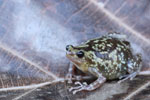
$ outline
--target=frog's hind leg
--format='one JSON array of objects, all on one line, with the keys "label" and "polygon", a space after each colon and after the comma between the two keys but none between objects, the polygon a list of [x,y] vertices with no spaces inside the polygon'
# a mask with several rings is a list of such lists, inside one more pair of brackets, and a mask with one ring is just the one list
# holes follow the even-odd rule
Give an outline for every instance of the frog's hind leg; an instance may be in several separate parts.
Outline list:
[{"label": "frog's hind leg", "polygon": [[[138,73],[139,72],[134,72],[128,75],[125,75],[118,78],[123,80],[121,80],[117,83],[121,83],[125,81],[125,80],[129,80],[127,79],[133,80],[133,78],[135,78]],[[124,79],[122,79],[123,77]]]},{"label": "frog's hind leg", "polygon": [[125,40],[127,38],[125,34],[121,34],[116,32],[112,32],[108,33],[108,36],[115,38],[121,39]]},{"label": "frog's hind leg", "polygon": [[[117,83],[120,83],[128,79],[133,80],[133,78],[135,78],[139,73],[141,69],[142,65],[141,64],[142,60],[141,59],[141,55],[139,54],[137,54],[135,60],[134,58],[134,62],[129,61],[128,64],[128,73],[130,74],[126,75],[120,77],[118,78],[123,80],[118,81],[120,82]],[[123,77],[124,79],[122,79]]]}]

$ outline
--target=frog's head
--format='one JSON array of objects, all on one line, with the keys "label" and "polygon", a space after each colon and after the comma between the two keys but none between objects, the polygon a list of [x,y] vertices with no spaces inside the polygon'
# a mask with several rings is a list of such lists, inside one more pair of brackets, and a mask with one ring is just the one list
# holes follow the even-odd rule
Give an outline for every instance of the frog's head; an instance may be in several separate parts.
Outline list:
[{"label": "frog's head", "polygon": [[67,45],[66,48],[67,53],[66,54],[67,58],[75,65],[81,70],[83,71],[87,71],[89,69],[87,68],[94,64],[94,51],[88,50],[87,49],[88,47],[81,46],[77,46],[75,47],[71,45]]}]

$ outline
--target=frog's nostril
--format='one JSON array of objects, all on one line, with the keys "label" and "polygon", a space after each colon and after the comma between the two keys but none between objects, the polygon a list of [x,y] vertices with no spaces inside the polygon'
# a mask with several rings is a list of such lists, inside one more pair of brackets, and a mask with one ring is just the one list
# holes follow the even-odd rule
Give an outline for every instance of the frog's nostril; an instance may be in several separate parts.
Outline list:
[{"label": "frog's nostril", "polygon": [[70,47],[74,47],[71,45],[67,45],[66,48],[67,51],[70,51]]},{"label": "frog's nostril", "polygon": [[69,49],[69,45],[67,45],[66,48],[67,52]]}]

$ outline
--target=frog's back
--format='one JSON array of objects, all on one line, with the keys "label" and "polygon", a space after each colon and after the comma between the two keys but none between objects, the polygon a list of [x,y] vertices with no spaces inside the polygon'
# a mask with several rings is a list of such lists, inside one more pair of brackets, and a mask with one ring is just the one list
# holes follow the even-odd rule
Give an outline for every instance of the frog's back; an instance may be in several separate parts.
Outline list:
[{"label": "frog's back", "polygon": [[85,43],[88,45],[90,45],[88,46],[92,48],[88,48],[86,49],[91,49],[95,51],[97,51],[104,52],[102,51],[106,52],[104,51],[110,52],[117,49],[118,48],[119,49],[120,48],[127,49],[125,48],[130,48],[130,43],[129,42],[124,40],[120,40],[120,39],[107,36],[103,36],[103,37],[95,39],[90,40]]},{"label": "frog's back", "polygon": [[98,65],[99,71],[108,79],[114,79],[119,78],[119,77],[124,75],[127,74],[127,63],[130,58],[132,59],[132,53],[130,49],[130,45],[128,41],[118,39],[118,38],[109,37],[103,36],[103,37],[91,40],[85,43],[88,45],[89,45],[90,49],[94,51],[96,56],[99,58]]}]

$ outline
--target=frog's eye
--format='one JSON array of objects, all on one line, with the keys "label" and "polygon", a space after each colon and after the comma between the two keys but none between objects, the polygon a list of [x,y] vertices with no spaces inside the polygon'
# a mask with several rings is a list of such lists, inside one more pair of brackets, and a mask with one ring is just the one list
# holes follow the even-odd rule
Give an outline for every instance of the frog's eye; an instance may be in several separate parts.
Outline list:
[{"label": "frog's eye", "polygon": [[75,54],[80,58],[82,58],[84,56],[84,52],[82,51],[80,51]]}]

